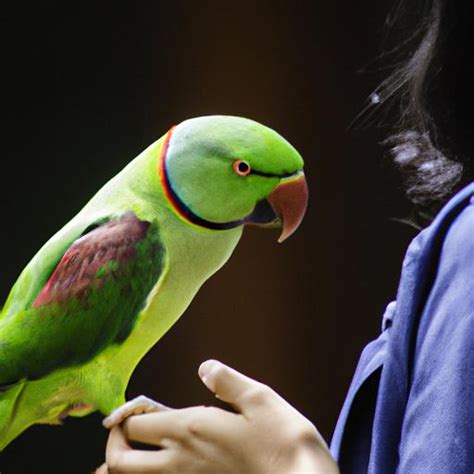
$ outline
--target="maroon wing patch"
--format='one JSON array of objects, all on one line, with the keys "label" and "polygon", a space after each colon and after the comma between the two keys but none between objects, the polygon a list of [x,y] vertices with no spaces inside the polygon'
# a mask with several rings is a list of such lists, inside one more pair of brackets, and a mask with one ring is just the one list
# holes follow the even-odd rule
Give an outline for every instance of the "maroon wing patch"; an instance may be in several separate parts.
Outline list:
[{"label": "maroon wing patch", "polygon": [[136,254],[136,244],[146,237],[150,223],[138,219],[133,213],[129,212],[121,217],[107,222],[95,228],[78,239],[70,246],[53,272],[50,278],[33,303],[33,308],[37,308],[53,302],[64,302],[75,296],[81,299],[86,298],[91,288],[100,288],[106,277],[115,271],[114,264],[128,261],[134,258]]}]

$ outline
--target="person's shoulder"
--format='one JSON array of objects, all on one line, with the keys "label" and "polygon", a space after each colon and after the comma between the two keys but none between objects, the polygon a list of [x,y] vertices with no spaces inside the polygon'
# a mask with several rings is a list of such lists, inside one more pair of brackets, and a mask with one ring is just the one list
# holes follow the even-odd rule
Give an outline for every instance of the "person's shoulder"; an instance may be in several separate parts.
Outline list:
[{"label": "person's shoulder", "polygon": [[474,202],[472,199],[458,214],[451,224],[446,234],[444,241],[441,255],[445,260],[448,259],[451,264],[461,265],[474,264]]},{"label": "person's shoulder", "polygon": [[452,245],[461,244],[472,244],[474,241],[474,200],[471,200],[459,213],[450,226],[445,239]]}]

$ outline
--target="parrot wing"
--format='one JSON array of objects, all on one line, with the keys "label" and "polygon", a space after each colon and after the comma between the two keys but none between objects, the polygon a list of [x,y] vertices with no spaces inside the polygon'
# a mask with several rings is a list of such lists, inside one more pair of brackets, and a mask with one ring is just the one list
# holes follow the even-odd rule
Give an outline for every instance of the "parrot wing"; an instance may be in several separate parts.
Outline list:
[{"label": "parrot wing", "polygon": [[0,385],[8,384],[25,378],[30,379],[41,377],[55,369],[87,362],[110,344],[120,344],[129,335],[146,303],[149,294],[165,269],[165,250],[161,241],[157,224],[140,219],[131,211],[120,216],[112,218],[90,227],[71,244],[62,255],[58,255],[56,265],[44,271],[48,273],[42,276],[46,282],[35,296],[33,302],[10,317],[0,321]]}]

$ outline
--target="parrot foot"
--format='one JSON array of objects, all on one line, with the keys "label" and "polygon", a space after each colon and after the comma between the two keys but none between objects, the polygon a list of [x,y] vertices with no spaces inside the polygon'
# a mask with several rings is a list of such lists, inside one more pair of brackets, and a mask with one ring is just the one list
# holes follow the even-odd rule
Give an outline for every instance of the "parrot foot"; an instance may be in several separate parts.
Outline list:
[{"label": "parrot foot", "polygon": [[168,410],[170,409],[164,405],[149,398],[143,395],[141,395],[127,402],[115,410],[103,420],[103,426],[108,429],[112,428],[114,426],[119,424],[130,416],[159,411]]},{"label": "parrot foot", "polygon": [[57,418],[49,422],[48,424],[56,425],[60,425],[64,424],[65,419],[69,416],[79,416],[77,417],[83,416],[89,413],[93,410],[93,405],[81,402],[77,402],[69,405],[59,414]]}]

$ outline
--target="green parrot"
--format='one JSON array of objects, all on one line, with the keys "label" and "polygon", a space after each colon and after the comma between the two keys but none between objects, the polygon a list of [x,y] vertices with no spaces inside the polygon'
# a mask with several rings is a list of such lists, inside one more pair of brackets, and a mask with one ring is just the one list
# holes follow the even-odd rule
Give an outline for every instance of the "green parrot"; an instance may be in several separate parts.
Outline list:
[{"label": "green parrot", "polygon": [[161,338],[183,313],[202,284],[226,262],[240,239],[244,225],[282,226],[281,242],[294,232],[302,220],[307,204],[307,189],[301,156],[288,142],[273,130],[249,119],[229,116],[206,116],[187,120],[174,127],[133,160],[101,189],[75,217],[43,246],[22,272],[10,293],[0,315],[0,451],[32,424],[60,424],[66,416],[83,416],[97,410],[107,415],[123,405],[120,418],[154,403],[144,396],[125,404],[125,391],[132,372],[149,349]]}]

